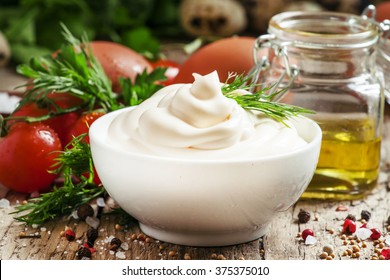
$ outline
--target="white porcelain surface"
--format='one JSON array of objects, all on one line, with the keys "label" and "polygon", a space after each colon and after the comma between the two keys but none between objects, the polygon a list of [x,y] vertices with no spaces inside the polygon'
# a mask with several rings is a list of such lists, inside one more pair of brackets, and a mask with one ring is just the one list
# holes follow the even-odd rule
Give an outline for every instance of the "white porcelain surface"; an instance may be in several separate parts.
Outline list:
[{"label": "white porcelain surface", "polygon": [[108,126],[116,115],[131,108],[126,108],[106,115],[95,121],[90,128],[91,150],[96,169],[105,188],[115,201],[126,211],[140,222],[140,227],[147,235],[163,241],[179,244],[197,246],[219,246],[236,244],[251,241],[264,235],[272,219],[281,212],[286,210],[297,201],[308,185],[314,173],[319,155],[322,134],[318,124],[306,118],[299,118],[296,124],[299,133],[309,144],[303,148],[287,154],[251,160],[228,161],[224,160],[194,160],[172,159],[153,156],[132,154],[113,146],[108,145],[106,141]]}]

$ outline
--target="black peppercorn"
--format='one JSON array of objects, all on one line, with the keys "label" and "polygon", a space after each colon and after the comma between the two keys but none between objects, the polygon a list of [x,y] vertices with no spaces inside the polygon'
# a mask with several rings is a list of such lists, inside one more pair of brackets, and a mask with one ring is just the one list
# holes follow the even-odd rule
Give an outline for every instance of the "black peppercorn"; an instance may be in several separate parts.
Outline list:
[{"label": "black peppercorn", "polygon": [[310,220],[311,214],[307,211],[303,209],[300,209],[299,214],[298,212],[298,217],[299,223],[306,223]]},{"label": "black peppercorn", "polygon": [[115,238],[115,236],[110,242],[110,244],[109,249],[113,251],[115,251],[121,246],[122,242],[119,238]]},{"label": "black peppercorn", "polygon": [[365,221],[369,221],[370,217],[371,219],[371,214],[370,212],[366,210],[362,210],[361,213],[361,219],[364,219]]},{"label": "black peppercorn", "polygon": [[348,214],[346,218],[347,219],[349,219],[355,222],[356,222],[356,218],[355,215],[349,214]]},{"label": "black peppercorn", "polygon": [[91,259],[92,255],[91,250],[89,248],[85,247],[80,247],[76,253],[76,259],[80,260],[84,258],[86,258]]},{"label": "black peppercorn", "polygon": [[94,211],[90,204],[81,204],[77,209],[77,214],[79,219],[84,221],[87,217],[92,217],[94,215]]},{"label": "black peppercorn", "polygon": [[90,247],[93,247],[94,243],[98,236],[98,230],[92,227],[90,227],[87,231],[86,235],[87,237],[87,242]]}]

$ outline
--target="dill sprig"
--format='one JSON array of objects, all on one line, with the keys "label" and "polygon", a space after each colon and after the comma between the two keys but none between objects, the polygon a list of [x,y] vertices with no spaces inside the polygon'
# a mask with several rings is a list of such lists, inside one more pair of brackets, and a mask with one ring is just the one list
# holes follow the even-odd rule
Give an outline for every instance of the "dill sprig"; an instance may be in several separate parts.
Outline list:
[{"label": "dill sprig", "polygon": [[251,84],[251,75],[229,75],[228,79],[235,78],[231,83],[225,83],[221,88],[224,95],[229,98],[233,99],[243,108],[247,110],[259,111],[268,117],[273,119],[286,125],[285,121],[289,118],[303,114],[313,114],[314,111],[297,106],[273,101],[275,97],[279,97],[285,93],[287,89],[276,90],[273,94],[269,94],[275,85],[263,88],[253,93],[243,91],[258,87],[258,85]]},{"label": "dill sprig", "polygon": [[[102,108],[107,112],[115,110],[123,106],[118,102],[118,94],[111,91],[111,83],[105,74],[101,65],[92,54],[85,35],[80,40],[74,37],[68,29],[62,23],[63,34],[65,41],[60,50],[54,55],[50,55],[39,57],[33,57],[28,64],[18,65],[17,72],[29,78],[31,81],[26,84],[27,90],[17,109],[28,103],[49,104],[55,109],[49,115],[40,117],[39,121],[63,114],[83,108],[90,110],[96,107]],[[54,101],[46,96],[50,93],[66,93],[80,99],[81,103],[69,108],[63,109],[56,105]],[[29,121],[36,121],[34,118]]]},{"label": "dill sprig", "polygon": [[52,172],[63,175],[64,183],[60,186],[54,186],[50,192],[40,194],[39,197],[29,199],[26,204],[22,204],[15,207],[15,211],[10,214],[19,214],[14,218],[29,225],[39,225],[48,220],[57,218],[61,216],[70,214],[80,205],[88,202],[106,192],[103,187],[97,185],[93,182],[94,176],[94,172],[91,153],[89,144],[82,140],[87,134],[83,134],[73,139],[65,148],[58,157]]}]

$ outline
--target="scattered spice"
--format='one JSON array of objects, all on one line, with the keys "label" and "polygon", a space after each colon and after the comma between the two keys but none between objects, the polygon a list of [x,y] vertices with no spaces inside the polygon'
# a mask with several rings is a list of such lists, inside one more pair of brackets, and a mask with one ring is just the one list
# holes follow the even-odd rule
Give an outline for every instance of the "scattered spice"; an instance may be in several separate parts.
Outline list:
[{"label": "scattered spice", "polygon": [[356,230],[356,224],[353,220],[349,219],[345,219],[343,226],[343,233],[350,234],[354,233]]},{"label": "scattered spice", "polygon": [[115,227],[116,230],[121,230],[121,228],[122,228],[120,224],[116,224]]},{"label": "scattered spice", "polygon": [[77,215],[80,220],[85,221],[87,217],[92,217],[94,215],[94,211],[90,204],[86,204],[88,203],[80,205],[77,209]]},{"label": "scattered spice", "polygon": [[185,253],[184,258],[186,260],[191,260],[191,255],[190,257],[189,253]]},{"label": "scattered spice", "polygon": [[130,240],[136,240],[137,238],[137,234],[133,233],[130,238],[132,239]]},{"label": "scattered spice", "polygon": [[72,229],[68,228],[65,231],[65,237],[68,241],[72,241],[75,240],[75,233]]},{"label": "scattered spice", "polygon": [[377,240],[381,237],[381,233],[379,229],[375,228],[372,228],[371,231],[372,233],[370,237],[373,240]]},{"label": "scattered spice", "polygon": [[122,241],[118,238],[115,237],[111,239],[109,249],[113,251],[117,251],[116,250],[121,247]]},{"label": "scattered spice", "polygon": [[339,211],[337,212],[342,211],[348,211],[348,207],[347,207],[343,205],[339,205],[336,209],[336,211]]},{"label": "scattered spice", "polygon": [[331,255],[332,254],[334,250],[332,246],[330,245],[326,245],[323,247],[323,251],[327,253],[329,255]]},{"label": "scattered spice", "polygon": [[356,222],[356,218],[355,215],[351,214],[348,214],[346,218],[347,219],[349,219],[355,222]]},{"label": "scattered spice", "polygon": [[319,259],[326,259],[328,257],[328,253],[326,252],[322,252],[319,257],[321,258]]},{"label": "scattered spice", "polygon": [[76,259],[80,260],[83,259],[91,259],[92,255],[92,253],[90,249],[86,247],[82,246],[83,247],[80,247],[76,253]]},{"label": "scattered spice", "polygon": [[306,230],[302,231],[302,235],[301,235],[304,241],[306,241],[306,240],[308,236],[314,236],[314,232],[310,229],[304,229]]},{"label": "scattered spice", "polygon": [[94,242],[95,242],[98,236],[98,230],[92,227],[89,227],[86,234],[87,238],[87,243],[88,243],[90,247],[93,247],[94,246]]},{"label": "scattered spice", "polygon": [[303,223],[303,224],[308,222],[310,220],[311,216],[311,214],[307,211],[303,209],[300,209],[299,213],[298,214],[298,219],[299,223]]},{"label": "scattered spice", "polygon": [[226,258],[223,254],[219,254],[217,257],[218,260],[226,260]]},{"label": "scattered spice", "polygon": [[146,237],[145,234],[141,233],[140,232],[137,236],[137,239],[140,241],[145,241]]},{"label": "scattered spice", "polygon": [[334,234],[335,230],[332,228],[328,229],[327,230],[329,234]]},{"label": "scattered spice", "polygon": [[361,219],[367,221],[369,221],[371,217],[371,213],[370,212],[366,210],[362,210],[361,213]]},{"label": "scattered spice", "polygon": [[390,260],[390,248],[385,248],[387,249],[382,249],[381,254],[382,257],[386,260]]},{"label": "scattered spice", "polygon": [[171,251],[170,250],[168,254],[171,258],[172,257],[176,256],[177,252],[172,250]]},{"label": "scattered spice", "polygon": [[38,233],[29,234],[25,233],[27,232],[20,232],[19,234],[19,238],[23,239],[26,238],[41,238],[41,235],[37,232]]}]

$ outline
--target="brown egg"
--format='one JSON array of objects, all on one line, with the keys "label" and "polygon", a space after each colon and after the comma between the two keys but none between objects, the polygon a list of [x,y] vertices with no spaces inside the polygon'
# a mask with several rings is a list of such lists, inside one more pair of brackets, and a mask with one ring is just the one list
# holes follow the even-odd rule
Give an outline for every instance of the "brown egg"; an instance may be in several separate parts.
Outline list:
[{"label": "brown egg", "polygon": [[253,56],[253,49],[256,38],[252,37],[230,37],[228,38],[220,39],[201,48],[191,55],[182,65],[179,72],[174,81],[174,83],[191,83],[195,80],[192,75],[194,73],[205,75],[215,70],[217,70],[221,82],[225,82],[228,78],[228,74],[233,72],[239,74],[248,73],[254,65]]},{"label": "brown egg", "polygon": [[145,68],[149,72],[151,72],[152,68],[151,64],[141,55],[133,50],[127,47],[117,43],[106,41],[92,41],[90,44],[92,51],[94,55],[98,60],[101,64],[105,72],[108,77],[112,82],[112,87],[114,92],[120,92],[119,77],[131,78],[133,80],[136,76],[138,74],[144,71]]},{"label": "brown egg", "polygon": [[376,6],[376,20],[380,22],[386,19],[390,20],[390,1],[387,1],[379,3]]}]

